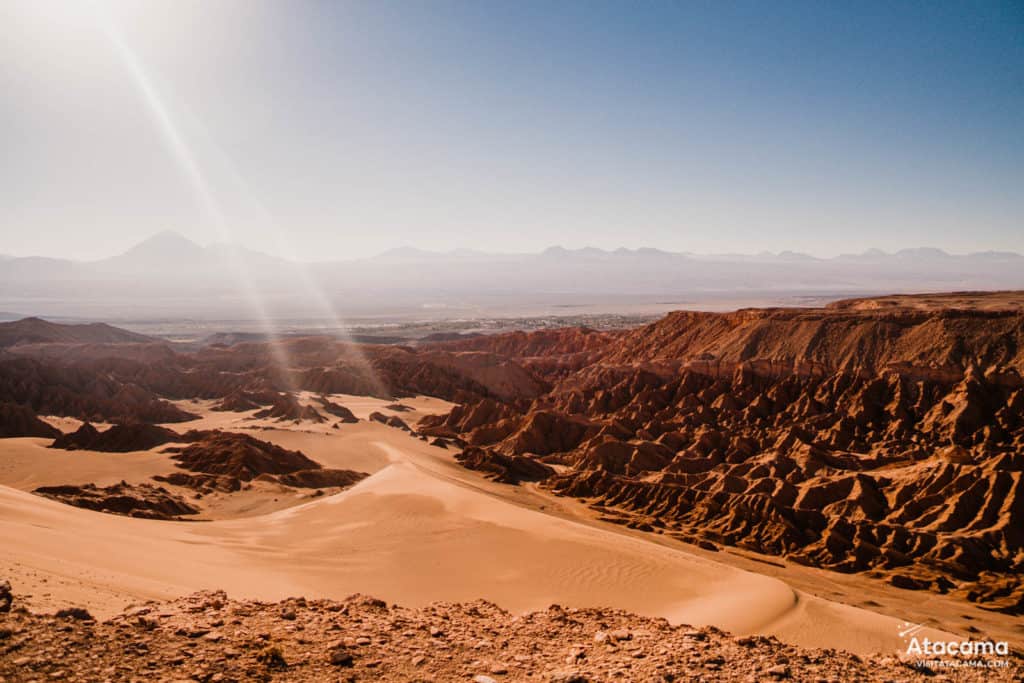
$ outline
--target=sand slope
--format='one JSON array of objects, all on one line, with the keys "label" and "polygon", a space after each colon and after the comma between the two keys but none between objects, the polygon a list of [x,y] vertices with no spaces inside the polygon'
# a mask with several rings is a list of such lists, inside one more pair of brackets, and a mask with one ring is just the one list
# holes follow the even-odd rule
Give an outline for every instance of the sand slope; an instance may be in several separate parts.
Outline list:
[{"label": "sand slope", "polygon": [[900,646],[896,619],[803,595],[780,580],[736,569],[680,550],[533,510],[513,498],[519,490],[489,482],[448,462],[445,453],[382,427],[383,438],[373,444],[392,463],[346,492],[264,515],[202,523],[163,522],[126,518],[74,508],[0,485],[0,534],[8,551],[0,571],[11,576],[19,592],[30,592],[33,607],[42,609],[69,602],[83,604],[101,616],[114,613],[130,600],[173,597],[198,589],[224,588],[238,598],[279,599],[294,595],[340,598],[357,591],[415,607],[437,600],[466,601],[484,597],[516,613],[552,604],[616,607],[681,623],[712,624],[737,633],[771,633],[798,644],[847,648],[855,652],[891,651]]}]

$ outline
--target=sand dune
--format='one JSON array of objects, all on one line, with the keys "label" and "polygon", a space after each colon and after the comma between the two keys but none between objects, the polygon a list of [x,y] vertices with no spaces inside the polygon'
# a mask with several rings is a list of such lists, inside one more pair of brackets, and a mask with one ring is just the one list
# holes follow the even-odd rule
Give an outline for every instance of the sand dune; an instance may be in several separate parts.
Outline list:
[{"label": "sand dune", "polygon": [[[360,424],[377,435],[372,447],[388,462],[372,476],[342,493],[263,515],[201,523],[164,522],[126,518],[74,508],[0,485],[0,533],[9,551],[0,566],[39,610],[74,601],[101,615],[112,614],[132,600],[173,597],[199,589],[227,588],[232,596],[272,600],[298,595],[340,598],[357,591],[414,607],[438,600],[467,601],[485,597],[516,613],[552,604],[617,607],[678,623],[711,624],[738,633],[769,633],[802,645],[841,647],[856,652],[891,651],[899,646],[896,619],[827,601],[796,591],[779,579],[747,572],[671,547],[547,513],[524,502],[529,492],[487,481],[451,463],[448,454],[386,427]],[[144,470],[155,465],[143,456],[138,466]],[[344,452],[335,452],[336,464],[345,464]]]}]

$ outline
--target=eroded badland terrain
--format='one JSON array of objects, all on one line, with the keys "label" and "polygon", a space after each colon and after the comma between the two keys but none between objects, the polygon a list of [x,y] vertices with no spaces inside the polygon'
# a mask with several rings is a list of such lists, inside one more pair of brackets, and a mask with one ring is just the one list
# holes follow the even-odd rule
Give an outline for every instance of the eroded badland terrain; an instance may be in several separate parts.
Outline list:
[{"label": "eroded badland terrain", "polygon": [[[0,675],[8,680],[78,679],[511,680],[886,680],[924,675],[900,661],[902,623],[919,624],[934,637],[1004,640],[1018,651],[1024,641],[1024,293],[964,293],[842,301],[820,309],[749,309],[728,313],[675,312],[643,328],[606,331],[570,328],[406,345],[358,345],[321,336],[188,348],[103,325],[67,326],[31,319],[0,325],[0,576],[10,581],[14,611],[0,616]],[[1020,676],[1017,665],[1002,670],[952,669],[941,675],[976,680]]]}]

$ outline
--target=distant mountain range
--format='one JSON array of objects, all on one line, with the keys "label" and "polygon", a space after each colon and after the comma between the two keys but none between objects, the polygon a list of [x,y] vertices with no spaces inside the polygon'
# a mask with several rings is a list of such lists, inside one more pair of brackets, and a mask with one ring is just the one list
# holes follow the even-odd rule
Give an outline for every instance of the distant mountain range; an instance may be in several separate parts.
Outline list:
[{"label": "distant mountain range", "polygon": [[977,259],[1024,262],[1024,255],[1011,252],[986,251],[969,253],[965,255],[954,255],[937,248],[925,247],[905,249],[890,253],[877,249],[870,249],[858,254],[843,254],[830,258],[822,258],[799,252],[785,251],[774,253],[765,251],[754,254],[701,254],[690,252],[671,252],[653,248],[603,250],[595,247],[568,249],[561,246],[552,246],[539,253],[491,253],[465,249],[437,252],[408,247],[402,247],[389,250],[368,259],[372,261],[412,263],[446,261],[489,261],[515,259],[527,260],[533,258],[556,259],[572,259],[606,261],[617,259],[639,260],[643,259],[660,260],[683,258],[698,261],[725,262],[829,262],[852,261],[862,262],[894,260],[936,260]]},{"label": "distant mountain range", "polygon": [[163,231],[117,256],[91,262],[41,257],[0,257],[0,309],[31,315],[66,316],[94,319],[181,317],[252,319],[255,315],[277,318],[328,318],[334,313],[345,316],[412,315],[423,317],[502,315],[513,311],[539,313],[577,308],[614,311],[640,306],[664,309],[683,306],[718,308],[766,302],[814,302],[853,295],[879,293],[1024,288],[1024,256],[1016,253],[985,251],[956,256],[928,246],[889,253],[876,249],[824,259],[793,251],[750,254],[702,254],[670,252],[652,248],[603,250],[591,247],[574,250],[555,245],[539,253],[488,253],[465,249],[437,252],[406,247],[393,249],[370,258],[302,264],[234,245],[199,245],[176,233]]}]

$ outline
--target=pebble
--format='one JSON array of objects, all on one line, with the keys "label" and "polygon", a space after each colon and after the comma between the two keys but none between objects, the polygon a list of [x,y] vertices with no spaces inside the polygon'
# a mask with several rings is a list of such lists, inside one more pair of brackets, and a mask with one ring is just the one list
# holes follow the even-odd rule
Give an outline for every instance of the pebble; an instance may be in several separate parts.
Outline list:
[{"label": "pebble", "polygon": [[332,648],[328,653],[328,660],[332,665],[348,667],[354,665],[354,659],[351,653],[344,646],[340,645]]}]

